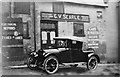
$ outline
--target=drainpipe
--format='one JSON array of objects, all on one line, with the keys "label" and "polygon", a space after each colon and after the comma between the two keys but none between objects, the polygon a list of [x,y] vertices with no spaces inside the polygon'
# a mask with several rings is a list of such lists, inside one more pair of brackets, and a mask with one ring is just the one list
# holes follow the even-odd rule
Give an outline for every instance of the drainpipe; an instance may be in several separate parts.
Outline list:
[{"label": "drainpipe", "polygon": [[35,14],[35,2],[33,2],[33,18],[34,30],[34,51],[36,51],[36,24],[35,21],[36,23]]},{"label": "drainpipe", "polygon": [[10,11],[9,9],[9,15],[11,19],[11,2],[9,2],[9,7]]},{"label": "drainpipe", "polygon": [[119,0],[117,8],[118,10],[118,49],[119,47],[118,52],[118,59],[119,61],[118,62],[120,63],[120,55],[119,57],[120,54],[119,49],[120,51],[119,45],[120,47],[120,33],[119,35],[120,31],[119,32],[120,28],[120,2]]}]

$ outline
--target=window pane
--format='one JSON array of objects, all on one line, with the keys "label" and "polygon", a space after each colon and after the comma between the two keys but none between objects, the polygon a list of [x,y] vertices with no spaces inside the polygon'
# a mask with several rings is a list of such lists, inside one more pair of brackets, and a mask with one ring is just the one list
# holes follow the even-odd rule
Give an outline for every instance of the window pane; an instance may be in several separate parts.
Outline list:
[{"label": "window pane", "polygon": [[55,29],[55,24],[49,23],[41,23],[41,29]]},{"label": "window pane", "polygon": [[14,2],[14,13],[17,14],[30,14],[30,2]]},{"label": "window pane", "polygon": [[1,9],[2,13],[2,16],[5,17],[9,16],[10,10],[10,3],[8,2],[2,2],[2,9],[1,7],[2,11]]},{"label": "window pane", "polygon": [[84,32],[84,25],[80,23],[75,23],[73,24],[74,26],[74,35],[77,36],[81,36],[85,35]]},{"label": "window pane", "polygon": [[54,2],[53,5],[53,12],[58,13],[64,13],[64,6],[62,2]]}]

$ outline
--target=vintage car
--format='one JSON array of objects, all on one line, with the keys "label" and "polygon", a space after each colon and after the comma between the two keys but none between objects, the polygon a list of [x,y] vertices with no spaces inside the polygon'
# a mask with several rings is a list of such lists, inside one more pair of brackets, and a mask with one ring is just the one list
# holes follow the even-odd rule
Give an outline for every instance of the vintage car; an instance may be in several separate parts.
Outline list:
[{"label": "vintage car", "polygon": [[28,67],[31,68],[41,68],[47,72],[48,74],[52,74],[56,72],[60,66],[60,65],[64,65],[68,63],[70,65],[68,66],[74,67],[72,66],[77,67],[79,63],[84,62],[89,70],[91,69],[95,69],[97,67],[97,63],[101,62],[100,61],[99,57],[96,53],[95,55],[95,50],[91,48],[89,48],[83,49],[83,44],[85,43],[85,39],[82,37],[70,36],[72,37],[68,36],[70,37],[56,37],[54,38],[55,42],[55,44],[52,48],[51,46],[47,49],[40,49],[39,51],[35,52],[31,52],[30,56],[28,60]]}]

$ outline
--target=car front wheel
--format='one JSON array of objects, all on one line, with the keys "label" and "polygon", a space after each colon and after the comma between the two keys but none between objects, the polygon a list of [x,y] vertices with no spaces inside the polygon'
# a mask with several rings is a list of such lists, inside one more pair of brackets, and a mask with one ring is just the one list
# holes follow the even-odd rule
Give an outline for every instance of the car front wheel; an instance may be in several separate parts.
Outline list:
[{"label": "car front wheel", "polygon": [[33,58],[31,57],[29,57],[28,60],[27,64],[28,68],[33,69],[35,69],[35,62]]},{"label": "car front wheel", "polygon": [[96,69],[97,65],[98,62],[96,57],[95,56],[91,56],[88,60],[87,64],[87,68],[88,70],[92,70]]},{"label": "car front wheel", "polygon": [[56,72],[58,70],[59,66],[59,64],[57,58],[53,56],[50,56],[46,58],[44,62],[44,69],[48,74],[52,74]]}]

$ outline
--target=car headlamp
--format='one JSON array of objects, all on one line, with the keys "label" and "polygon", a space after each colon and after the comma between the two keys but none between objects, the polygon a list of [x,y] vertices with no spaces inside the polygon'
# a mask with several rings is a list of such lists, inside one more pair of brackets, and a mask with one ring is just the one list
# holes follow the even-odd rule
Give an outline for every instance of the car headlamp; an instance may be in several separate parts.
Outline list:
[{"label": "car headlamp", "polygon": [[35,52],[33,53],[35,58],[36,57],[39,55]]}]

